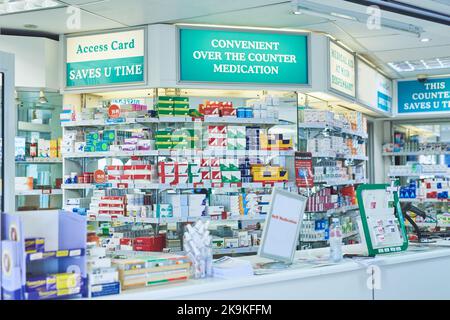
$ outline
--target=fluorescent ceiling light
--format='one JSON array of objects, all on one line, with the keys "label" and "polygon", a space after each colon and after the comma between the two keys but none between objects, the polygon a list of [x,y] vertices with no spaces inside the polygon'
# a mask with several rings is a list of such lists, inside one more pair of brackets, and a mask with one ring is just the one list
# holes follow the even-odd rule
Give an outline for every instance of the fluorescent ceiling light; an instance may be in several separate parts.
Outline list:
[{"label": "fluorescent ceiling light", "polygon": [[331,12],[330,15],[340,18],[346,19],[348,20],[357,21],[357,19],[355,17],[339,13],[333,12]]},{"label": "fluorescent ceiling light", "polygon": [[388,65],[393,69],[398,72],[402,72],[421,71],[426,70],[445,69],[450,68],[450,57],[440,57],[438,58],[414,60],[394,62],[389,62]]},{"label": "fluorescent ceiling light", "polygon": [[[366,25],[368,20],[369,22],[371,16],[364,11],[364,12],[355,11],[332,6],[328,6],[305,0],[291,0],[292,4],[293,12],[300,12],[324,18],[330,20],[334,18],[354,21]],[[380,18],[380,26],[420,36],[423,32],[423,28],[415,25],[386,18],[382,15]]]},{"label": "fluorescent ceiling light", "polygon": [[0,15],[4,15],[31,11],[40,10],[58,7],[62,7],[63,6],[60,2],[51,0],[0,0]]}]

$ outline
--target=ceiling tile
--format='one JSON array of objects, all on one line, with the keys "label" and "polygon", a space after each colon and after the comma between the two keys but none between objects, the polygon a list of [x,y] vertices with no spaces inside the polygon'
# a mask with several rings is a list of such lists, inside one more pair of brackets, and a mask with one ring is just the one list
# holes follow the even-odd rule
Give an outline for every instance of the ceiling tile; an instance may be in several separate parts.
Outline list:
[{"label": "ceiling tile", "polygon": [[33,24],[38,26],[38,31],[48,32],[58,34],[70,33],[115,28],[123,27],[123,25],[95,15],[81,11],[80,21],[81,23],[79,28],[74,29],[68,28],[68,22],[71,14],[67,13],[67,8],[58,8],[54,9],[20,13],[12,15],[6,15],[1,17],[1,26],[14,29],[24,29],[24,24]]},{"label": "ceiling tile", "polygon": [[82,8],[89,11],[122,23],[129,25],[139,25],[165,22],[202,16],[229,11],[239,10],[254,7],[275,4],[281,2],[276,0],[229,0],[225,1],[209,0],[129,0],[125,1],[121,0],[109,0],[107,1],[98,1],[91,4],[82,5]]}]

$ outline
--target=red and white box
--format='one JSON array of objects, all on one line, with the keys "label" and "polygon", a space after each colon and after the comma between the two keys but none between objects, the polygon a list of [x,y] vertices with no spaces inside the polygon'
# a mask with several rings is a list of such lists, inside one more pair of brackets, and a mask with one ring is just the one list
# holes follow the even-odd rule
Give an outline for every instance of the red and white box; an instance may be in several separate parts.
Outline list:
[{"label": "red and white box", "polygon": [[210,158],[210,167],[213,168],[220,168],[220,158]]},{"label": "red and white box", "polygon": [[168,175],[175,174],[176,172],[176,167],[175,162],[159,162],[159,173],[161,174]]},{"label": "red and white box", "polygon": [[122,166],[106,166],[106,170],[109,176],[110,175],[120,175],[124,174],[124,167]]},{"label": "red and white box", "polygon": [[136,174],[132,176],[134,182],[148,182],[152,180],[152,176],[149,174]]},{"label": "red and white box", "polygon": [[211,171],[202,171],[201,173],[201,177],[202,181],[206,182],[211,180],[212,174],[211,176]]},{"label": "red and white box", "polygon": [[212,148],[225,148],[227,147],[227,143],[228,139],[226,137],[224,138],[209,138],[208,141],[208,146]]},{"label": "red and white box", "polygon": [[160,175],[159,177],[160,183],[165,184],[177,184],[178,182],[178,176],[174,174],[170,175]]},{"label": "red and white box", "polygon": [[211,158],[202,158],[200,163],[200,167],[207,167],[207,168],[211,167]]},{"label": "red and white box", "polygon": [[108,174],[107,176],[107,180],[110,181],[114,181],[118,182],[121,181],[121,175],[114,175]]},{"label": "red and white box", "polygon": [[211,135],[221,135],[226,136],[227,134],[227,126],[208,126],[207,129],[208,134]]},{"label": "red and white box", "polygon": [[211,181],[214,183],[222,182],[222,172],[219,170],[211,170]]}]

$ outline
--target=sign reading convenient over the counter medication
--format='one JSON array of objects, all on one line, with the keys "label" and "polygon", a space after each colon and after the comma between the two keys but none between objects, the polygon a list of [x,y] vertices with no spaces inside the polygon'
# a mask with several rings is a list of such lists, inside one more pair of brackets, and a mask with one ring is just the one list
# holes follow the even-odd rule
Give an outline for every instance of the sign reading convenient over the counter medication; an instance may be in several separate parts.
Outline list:
[{"label": "sign reading convenient over the counter medication", "polygon": [[417,80],[407,81],[398,81],[398,114],[424,113],[441,112],[450,111],[450,78],[434,78],[432,79],[428,79],[422,82]]},{"label": "sign reading convenient over the counter medication", "polygon": [[282,84],[308,84],[308,36],[303,34],[285,33],[272,33],[241,31],[196,29],[180,29],[179,57],[180,69],[179,81],[204,82],[249,83]]},{"label": "sign reading convenient over the counter medication", "polygon": [[330,85],[330,88],[355,98],[356,93],[355,84],[355,58],[353,54],[331,41],[329,43],[329,57],[330,77],[329,81]]},{"label": "sign reading convenient over the counter medication", "polygon": [[144,81],[145,57],[145,33],[143,29],[133,30],[66,38],[66,87],[85,87],[116,84],[135,83]]}]

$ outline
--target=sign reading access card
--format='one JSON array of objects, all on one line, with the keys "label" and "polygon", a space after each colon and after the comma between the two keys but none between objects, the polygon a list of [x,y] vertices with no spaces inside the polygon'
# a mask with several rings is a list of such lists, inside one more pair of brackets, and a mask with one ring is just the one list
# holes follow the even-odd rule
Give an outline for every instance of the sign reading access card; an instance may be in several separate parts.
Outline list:
[{"label": "sign reading access card", "polygon": [[125,84],[144,82],[145,76],[145,33],[143,28],[137,30],[133,30],[66,38],[66,87],[86,87]]},{"label": "sign reading access card", "polygon": [[420,82],[416,80],[408,81],[398,81],[398,85],[397,89],[398,95],[398,113],[401,114],[427,113],[440,112],[450,112],[450,78],[438,78],[434,79],[428,79],[424,82]]},{"label": "sign reading access card", "polygon": [[301,34],[253,32],[248,31],[196,29],[179,29],[179,80],[188,82],[244,83],[267,84],[291,84],[304,85],[308,84],[308,36]]}]

